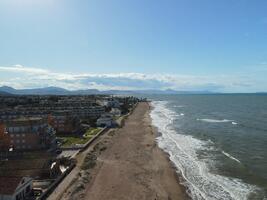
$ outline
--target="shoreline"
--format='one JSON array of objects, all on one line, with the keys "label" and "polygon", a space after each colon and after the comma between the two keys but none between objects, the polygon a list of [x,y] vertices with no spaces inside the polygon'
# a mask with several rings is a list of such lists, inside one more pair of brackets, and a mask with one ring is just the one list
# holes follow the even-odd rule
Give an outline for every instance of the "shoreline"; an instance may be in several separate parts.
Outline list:
[{"label": "shoreline", "polygon": [[82,165],[79,174],[74,181],[63,194],[61,199],[82,199],[99,200],[106,199],[115,200],[119,199],[123,200],[129,199],[144,200],[148,199],[157,200],[188,200],[189,198],[186,192],[186,188],[180,183],[180,178],[175,167],[169,158],[168,154],[159,148],[156,140],[158,132],[152,124],[152,120],[150,115],[151,107],[149,103],[139,103],[131,115],[128,116],[123,127],[111,131],[103,137],[87,155],[88,159],[85,158],[86,163]]},{"label": "shoreline", "polygon": [[159,148],[165,156],[173,169],[178,183],[184,193],[185,197],[185,200],[190,200],[192,199],[187,192],[187,187],[181,183],[181,181],[185,181],[183,177],[178,171],[179,170],[171,160],[170,158],[170,154],[159,147],[157,140],[157,138],[161,136],[163,134],[159,132],[157,127],[153,125],[151,116],[150,114],[153,109],[153,107],[150,102],[149,105],[149,109],[148,113],[150,121],[152,131],[154,132],[155,138],[154,137],[157,147],[158,148]]},{"label": "shoreline", "polygon": [[186,186],[185,186],[181,183],[182,179],[184,182],[184,178],[178,173],[178,169],[172,161],[171,161],[169,153],[165,151],[158,146],[157,137],[159,137],[163,134],[159,132],[157,127],[154,126],[152,122],[152,118],[151,118],[150,114],[153,108],[153,107],[150,102],[149,104],[149,117],[151,125],[151,128],[154,133],[155,137],[155,139],[154,137],[157,147],[158,148],[159,148],[167,159],[171,166],[171,167],[174,171],[176,179],[183,192],[185,196],[185,200],[191,200],[190,196],[188,195]]}]

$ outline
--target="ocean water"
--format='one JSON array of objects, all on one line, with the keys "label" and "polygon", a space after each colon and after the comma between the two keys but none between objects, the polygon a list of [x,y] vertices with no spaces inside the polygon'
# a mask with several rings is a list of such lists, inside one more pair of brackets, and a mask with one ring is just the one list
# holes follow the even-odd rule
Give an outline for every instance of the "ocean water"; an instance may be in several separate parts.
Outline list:
[{"label": "ocean water", "polygon": [[267,95],[255,95],[235,94],[233,95],[157,95],[148,97],[153,100],[152,102],[153,109],[151,112],[152,124],[156,126],[161,134],[157,139],[159,146],[170,154],[170,158],[177,168],[177,173],[180,175],[182,183],[186,186],[188,194],[195,200],[258,200],[267,199]]}]

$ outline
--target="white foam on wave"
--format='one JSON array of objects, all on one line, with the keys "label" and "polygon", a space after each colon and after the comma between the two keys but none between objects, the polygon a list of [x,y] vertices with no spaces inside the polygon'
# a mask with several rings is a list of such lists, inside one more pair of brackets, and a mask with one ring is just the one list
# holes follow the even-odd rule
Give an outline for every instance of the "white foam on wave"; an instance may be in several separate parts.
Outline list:
[{"label": "white foam on wave", "polygon": [[216,119],[198,119],[196,120],[205,122],[214,123],[221,123],[232,122],[233,120],[224,119],[220,120]]},{"label": "white foam on wave", "polygon": [[184,116],[184,113],[179,113],[181,114],[173,114],[172,117],[179,117]]},{"label": "white foam on wave", "polygon": [[222,154],[223,154],[229,158],[239,163],[241,163],[238,159],[227,153],[223,151],[222,150]]},{"label": "white foam on wave", "polygon": [[197,153],[200,150],[208,150],[211,142],[199,140],[188,135],[178,134],[172,127],[172,123],[175,118],[176,113],[166,107],[167,102],[162,102],[154,101],[152,103],[154,108],[151,113],[152,122],[154,126],[156,126],[161,134],[157,139],[159,147],[168,153],[169,153],[171,161],[174,163],[177,168],[178,172],[182,176],[184,180],[183,184],[188,188],[188,192],[193,200],[246,200],[248,196],[255,188],[255,187],[244,183],[238,179],[230,178],[219,175],[213,174],[209,171],[208,160],[199,160]]},{"label": "white foam on wave", "polygon": [[179,108],[183,108],[185,106],[181,105],[175,105],[172,107]]},{"label": "white foam on wave", "polygon": [[207,119],[209,118],[199,119],[198,117],[197,121],[201,121],[211,123],[227,123],[231,122],[233,125],[237,125],[238,123],[237,124],[234,120],[224,119],[221,120],[217,119]]}]

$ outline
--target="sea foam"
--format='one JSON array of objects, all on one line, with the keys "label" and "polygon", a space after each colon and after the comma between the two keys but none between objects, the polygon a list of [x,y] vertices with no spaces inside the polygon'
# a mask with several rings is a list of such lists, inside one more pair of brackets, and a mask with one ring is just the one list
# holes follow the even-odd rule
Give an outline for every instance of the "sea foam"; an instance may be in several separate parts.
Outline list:
[{"label": "sea foam", "polygon": [[197,121],[200,121],[212,123],[222,123],[233,122],[233,120],[223,119],[222,120],[216,119],[197,119]]},{"label": "sea foam", "polygon": [[154,126],[158,128],[158,130],[161,134],[157,139],[158,145],[170,155],[170,160],[174,163],[177,168],[178,173],[182,176],[183,184],[186,186],[188,194],[192,197],[193,200],[246,200],[251,192],[256,189],[255,187],[244,183],[238,179],[225,177],[211,173],[208,165],[209,161],[204,159],[200,160],[197,152],[201,150],[209,150],[211,142],[199,140],[189,135],[180,134],[173,128],[173,121],[176,119],[177,113],[167,108],[167,101],[155,101],[151,103],[154,108],[151,113],[152,122]]},{"label": "sea foam", "polygon": [[203,118],[205,119],[199,119],[198,117],[197,121],[201,121],[211,123],[230,123],[230,121],[232,125],[237,125],[238,123],[233,120],[223,119],[222,120],[218,119],[209,119]]},{"label": "sea foam", "polygon": [[222,151],[222,155],[223,154],[229,158],[239,163],[241,163],[238,159],[233,156],[229,154],[224,151]]}]

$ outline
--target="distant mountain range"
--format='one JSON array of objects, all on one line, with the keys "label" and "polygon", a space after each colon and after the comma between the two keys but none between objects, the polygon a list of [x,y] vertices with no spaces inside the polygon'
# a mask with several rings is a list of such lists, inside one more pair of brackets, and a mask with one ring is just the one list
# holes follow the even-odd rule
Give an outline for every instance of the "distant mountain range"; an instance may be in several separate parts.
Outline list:
[{"label": "distant mountain range", "polygon": [[3,95],[1,96],[6,95],[12,95],[9,93],[4,91],[0,91],[0,96]]},{"label": "distant mountain range", "polygon": [[84,95],[101,94],[105,94],[112,95],[110,94],[124,95],[145,94],[210,94],[213,92],[207,91],[177,91],[169,89],[167,90],[112,90],[100,91],[96,89],[76,90],[68,90],[58,87],[47,87],[43,88],[27,89],[15,89],[11,87],[7,86],[4,86],[0,87],[0,95]]}]

